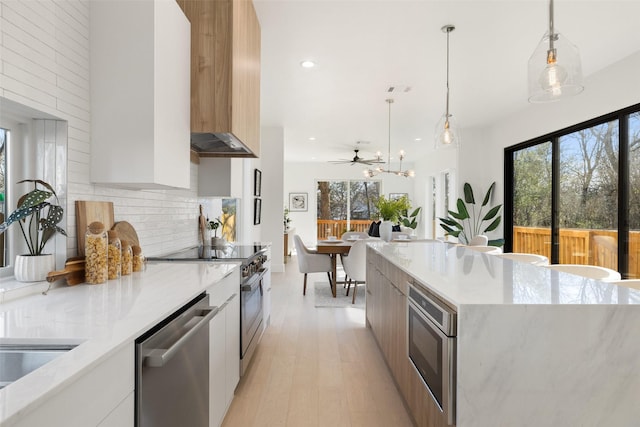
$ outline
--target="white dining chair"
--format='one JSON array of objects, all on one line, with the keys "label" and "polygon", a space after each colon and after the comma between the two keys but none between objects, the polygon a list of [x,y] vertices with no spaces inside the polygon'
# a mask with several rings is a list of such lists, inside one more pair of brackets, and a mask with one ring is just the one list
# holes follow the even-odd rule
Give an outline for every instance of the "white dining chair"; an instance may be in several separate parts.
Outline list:
[{"label": "white dining chair", "polygon": [[329,278],[329,282],[331,286],[331,280],[332,265],[330,256],[327,254],[318,254],[317,252],[306,247],[299,236],[297,234],[293,236],[294,242],[296,248],[299,271],[304,274],[304,280],[303,295],[306,295],[307,279],[307,274],[310,273],[326,272]]},{"label": "white dining chair", "polygon": [[626,287],[633,289],[640,290],[640,279],[623,279],[621,280],[608,282],[610,283]]},{"label": "white dining chair", "polygon": [[487,246],[488,244],[488,237],[485,235],[478,235],[474,237],[469,241],[468,246]]},{"label": "white dining chair", "polygon": [[521,253],[502,253],[500,254],[495,254],[496,256],[504,259],[508,259],[512,260],[541,266],[548,265],[549,261],[547,257],[542,255],[535,254]]},{"label": "white dining chair", "polygon": [[617,271],[607,268],[598,266],[575,264],[552,264],[543,267],[558,271],[573,274],[592,279],[595,279],[608,282],[621,280],[621,275]]},{"label": "white dining chair", "polygon": [[348,285],[346,294],[348,297],[351,286],[352,281],[354,285],[352,299],[352,304],[355,304],[355,302],[357,291],[357,284],[366,282],[366,250],[367,240],[358,240],[351,247],[348,254],[342,257],[343,267],[348,278]]}]

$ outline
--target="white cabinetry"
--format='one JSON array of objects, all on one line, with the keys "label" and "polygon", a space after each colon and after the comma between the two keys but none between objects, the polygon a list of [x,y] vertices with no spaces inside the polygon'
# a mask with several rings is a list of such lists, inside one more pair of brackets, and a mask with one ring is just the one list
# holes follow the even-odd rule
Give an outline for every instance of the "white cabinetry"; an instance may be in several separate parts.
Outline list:
[{"label": "white cabinetry", "polygon": [[21,427],[48,426],[83,427],[97,426],[104,427],[108,426],[129,427],[134,427],[134,407],[133,403],[134,381],[134,343],[130,342],[66,387],[59,390],[34,411],[24,414],[16,424],[10,424]]},{"label": "white cabinetry", "polygon": [[147,1],[113,0],[91,2],[90,50],[91,54],[91,180],[96,183],[135,188],[190,188],[190,24],[175,0],[151,0]]},{"label": "white cabinetry", "polygon": [[240,333],[239,270],[235,270],[219,282],[208,289],[210,296],[210,305],[220,307],[219,312],[210,323],[210,376],[209,380],[210,388],[210,426],[216,427],[221,425],[225,414],[233,398],[235,389],[239,381]]},{"label": "white cabinetry", "polygon": [[244,166],[243,159],[219,158],[201,157],[198,169],[198,196],[203,197],[220,197],[241,198],[243,190],[242,187]]}]

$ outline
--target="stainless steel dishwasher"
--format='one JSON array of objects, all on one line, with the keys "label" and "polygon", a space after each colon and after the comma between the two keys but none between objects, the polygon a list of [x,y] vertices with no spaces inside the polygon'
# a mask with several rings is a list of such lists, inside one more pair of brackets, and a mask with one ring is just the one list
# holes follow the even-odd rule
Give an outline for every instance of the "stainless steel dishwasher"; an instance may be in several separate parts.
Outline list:
[{"label": "stainless steel dishwasher", "polygon": [[209,296],[204,292],[136,340],[136,376],[135,395],[136,427],[173,427],[178,426],[209,427],[209,324],[218,312],[218,307],[209,307]]}]

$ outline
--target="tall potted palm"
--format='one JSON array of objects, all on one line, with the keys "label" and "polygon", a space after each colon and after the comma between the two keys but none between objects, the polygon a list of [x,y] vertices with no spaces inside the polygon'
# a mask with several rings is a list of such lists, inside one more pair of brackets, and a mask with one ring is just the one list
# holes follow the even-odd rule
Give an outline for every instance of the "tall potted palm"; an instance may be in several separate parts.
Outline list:
[{"label": "tall potted palm", "polygon": [[[57,233],[66,234],[65,230],[58,226],[62,219],[64,211],[62,207],[49,201],[52,197],[57,203],[57,196],[53,188],[47,183],[41,180],[28,179],[17,183],[33,182],[33,189],[19,198],[16,210],[0,226],[0,233],[4,232],[12,223],[18,222],[29,253],[16,256],[14,270],[15,280],[27,282],[45,280],[48,272],[55,270],[55,262],[54,255],[43,253],[47,241]],[[39,186],[44,187],[44,189],[37,188]]]},{"label": "tall potted palm", "polygon": [[[464,196],[464,200],[459,198],[456,205],[458,210],[454,211],[449,210],[447,218],[438,218],[441,222],[440,226],[445,230],[447,235],[450,235],[459,239],[461,243],[468,244],[471,240],[475,236],[493,231],[498,227],[501,221],[501,216],[498,214],[502,206],[501,204],[493,207],[489,207],[492,193],[495,186],[495,182],[493,182],[486,193],[483,199],[480,207],[476,209],[476,202],[472,188],[469,183],[465,183],[463,188]],[[488,242],[489,246],[496,246],[501,247],[504,243],[504,239],[495,239]],[[490,223],[485,226],[486,221]]]}]

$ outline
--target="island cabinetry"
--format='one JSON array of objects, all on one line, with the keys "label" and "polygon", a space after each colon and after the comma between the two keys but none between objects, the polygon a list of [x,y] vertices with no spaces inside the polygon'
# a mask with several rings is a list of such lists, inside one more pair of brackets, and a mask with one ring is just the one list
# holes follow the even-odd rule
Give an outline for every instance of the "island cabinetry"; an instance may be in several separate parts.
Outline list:
[{"label": "island cabinetry", "polygon": [[72,427],[105,426],[134,427],[134,345],[132,341],[121,348],[74,381],[48,398],[36,409],[21,416],[16,423],[6,423],[7,427],[12,426],[26,427],[35,426],[59,426]]},{"label": "island cabinetry", "polygon": [[210,295],[210,305],[219,307],[219,312],[211,321],[209,330],[210,338],[209,375],[210,421],[209,425],[215,427],[221,425],[225,414],[229,407],[233,398],[235,389],[239,381],[240,335],[239,269],[235,269],[227,276],[207,290]]},{"label": "island cabinetry", "polygon": [[410,282],[414,285],[417,281],[404,271],[371,248],[367,248],[367,280],[366,313],[367,324],[371,329],[399,390],[415,421],[418,426],[438,427],[447,425],[439,409],[432,399],[421,378],[408,357],[408,313],[407,296]]}]

